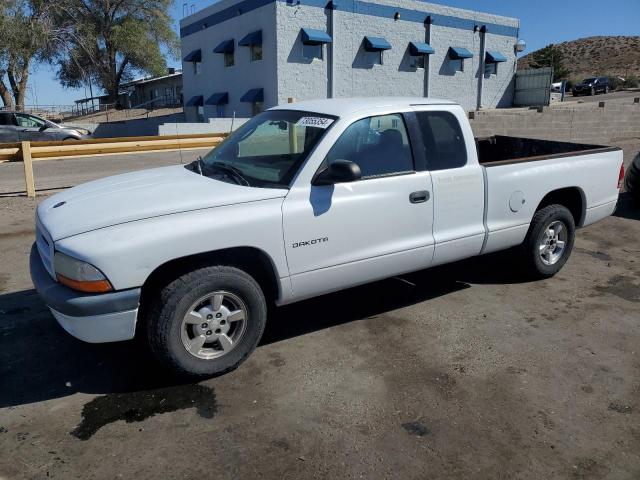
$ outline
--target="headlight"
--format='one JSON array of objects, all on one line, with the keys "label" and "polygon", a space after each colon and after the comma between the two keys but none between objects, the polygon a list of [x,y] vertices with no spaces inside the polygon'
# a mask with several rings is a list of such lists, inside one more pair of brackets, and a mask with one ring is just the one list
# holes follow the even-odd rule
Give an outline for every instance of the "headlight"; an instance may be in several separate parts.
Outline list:
[{"label": "headlight", "polygon": [[74,258],[60,252],[55,252],[54,259],[54,269],[59,282],[73,289],[84,292],[95,293],[107,292],[113,290],[113,288],[105,276],[96,268],[90,264]]}]

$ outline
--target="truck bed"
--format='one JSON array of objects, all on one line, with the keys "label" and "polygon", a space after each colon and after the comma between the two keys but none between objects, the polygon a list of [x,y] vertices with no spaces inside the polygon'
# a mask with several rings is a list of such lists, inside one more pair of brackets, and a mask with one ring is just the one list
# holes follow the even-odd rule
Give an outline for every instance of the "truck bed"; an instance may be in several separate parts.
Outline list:
[{"label": "truck bed", "polygon": [[515,137],[495,135],[491,137],[477,138],[476,143],[479,163],[487,167],[516,163],[538,161],[557,158],[584,155],[618,150],[618,148],[595,145]]}]

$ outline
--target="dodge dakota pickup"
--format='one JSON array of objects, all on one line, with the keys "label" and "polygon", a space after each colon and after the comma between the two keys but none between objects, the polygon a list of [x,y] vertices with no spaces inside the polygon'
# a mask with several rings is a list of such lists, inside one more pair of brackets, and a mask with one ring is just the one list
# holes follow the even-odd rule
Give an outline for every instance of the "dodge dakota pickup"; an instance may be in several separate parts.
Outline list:
[{"label": "dodge dakota pickup", "polygon": [[454,103],[431,98],[388,98],[315,100],[273,108],[252,118],[216,148],[190,164],[165,167],[114,176],[77,186],[44,200],[37,208],[35,241],[29,264],[34,285],[64,330],[87,343],[131,340],[136,334],[146,337],[155,356],[167,367],[179,373],[200,376],[220,374],[238,366],[256,348],[265,327],[268,303],[282,305],[384,278],[518,246],[524,268],[532,277],[543,278],[557,274],[570,256],[576,230],[613,214],[624,173],[622,152],[615,148],[501,136],[475,139],[463,108]]}]

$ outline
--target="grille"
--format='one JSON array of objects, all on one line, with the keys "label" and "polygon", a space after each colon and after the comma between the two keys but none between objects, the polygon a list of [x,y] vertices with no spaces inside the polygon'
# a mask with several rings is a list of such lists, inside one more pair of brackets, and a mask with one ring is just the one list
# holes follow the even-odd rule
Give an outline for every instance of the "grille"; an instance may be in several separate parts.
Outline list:
[{"label": "grille", "polygon": [[44,266],[47,271],[54,280],[57,278],[53,267],[53,262],[54,248],[52,239],[38,218],[36,221],[36,245]]}]

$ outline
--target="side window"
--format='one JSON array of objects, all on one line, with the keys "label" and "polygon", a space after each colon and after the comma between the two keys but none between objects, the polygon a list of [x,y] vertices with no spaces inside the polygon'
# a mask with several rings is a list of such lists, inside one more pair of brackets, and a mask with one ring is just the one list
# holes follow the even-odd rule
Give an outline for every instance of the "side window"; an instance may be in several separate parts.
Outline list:
[{"label": "side window", "polygon": [[16,118],[19,126],[24,127],[31,128],[35,127],[39,128],[45,125],[45,122],[37,118],[30,115],[24,114],[16,114]]},{"label": "side window", "polygon": [[327,163],[342,159],[353,161],[361,167],[362,177],[372,177],[397,173],[410,172],[414,170],[413,158],[403,118],[400,114],[386,115],[366,118],[355,122],[346,129],[330,150],[326,158]]},{"label": "side window", "polygon": [[459,123],[455,116],[448,112],[416,112],[417,119],[423,136],[423,141],[425,148],[427,166],[430,171],[462,167],[466,165],[467,161],[467,157],[465,140]]}]

